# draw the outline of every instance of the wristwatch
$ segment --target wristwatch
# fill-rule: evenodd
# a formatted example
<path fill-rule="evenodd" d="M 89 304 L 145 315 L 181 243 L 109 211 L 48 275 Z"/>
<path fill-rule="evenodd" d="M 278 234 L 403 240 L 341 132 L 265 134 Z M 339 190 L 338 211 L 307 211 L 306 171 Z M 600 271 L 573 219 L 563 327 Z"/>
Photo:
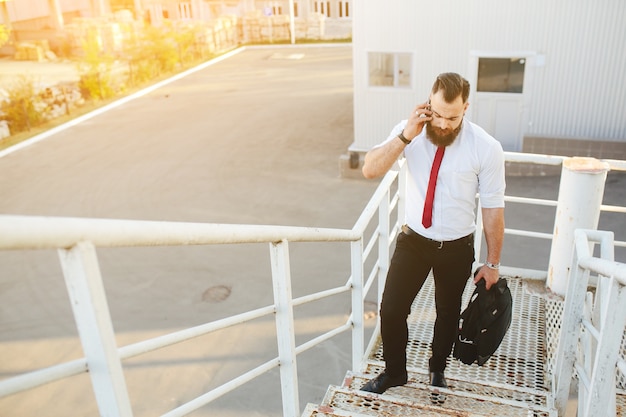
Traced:
<path fill-rule="evenodd" d="M 500 263 L 495 264 L 487 261 L 486 260 L 485 264 L 487 267 L 493 270 L 498 270 L 500 266 Z"/>
<path fill-rule="evenodd" d="M 411 143 L 411 140 L 408 140 L 403 134 L 403 132 L 400 132 L 397 136 L 401 141 L 407 145 Z"/>

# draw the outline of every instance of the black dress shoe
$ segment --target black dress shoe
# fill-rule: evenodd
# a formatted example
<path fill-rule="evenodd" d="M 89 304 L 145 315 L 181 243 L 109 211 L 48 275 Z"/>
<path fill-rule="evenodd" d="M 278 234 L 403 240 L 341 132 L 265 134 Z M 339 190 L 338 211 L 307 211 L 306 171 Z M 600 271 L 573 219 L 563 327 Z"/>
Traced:
<path fill-rule="evenodd" d="M 407 383 L 407 376 L 391 376 L 384 372 L 376 377 L 365 384 L 361 389 L 363 391 L 375 393 L 380 394 L 384 393 L 389 388 L 403 385 Z"/>
<path fill-rule="evenodd" d="M 444 388 L 448 388 L 446 380 L 443 372 L 430 372 L 430 385 L 436 387 Z M 430 401 L 435 405 L 439 405 L 439 406 L 443 405 L 446 399 L 445 394 L 441 393 L 437 390 L 436 390 L 430 394 Z"/>
<path fill-rule="evenodd" d="M 430 385 L 436 387 L 447 388 L 448 386 L 443 372 L 430 372 Z"/>

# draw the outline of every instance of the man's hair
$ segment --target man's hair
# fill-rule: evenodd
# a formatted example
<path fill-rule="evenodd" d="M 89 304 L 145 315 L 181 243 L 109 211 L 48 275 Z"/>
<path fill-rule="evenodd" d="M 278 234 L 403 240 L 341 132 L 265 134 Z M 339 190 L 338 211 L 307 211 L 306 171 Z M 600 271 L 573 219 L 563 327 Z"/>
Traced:
<path fill-rule="evenodd" d="M 460 95 L 464 104 L 468 101 L 470 86 L 468 81 L 458 74 L 449 72 L 440 74 L 435 81 L 432 88 L 432 94 L 436 94 L 439 90 L 443 90 L 443 95 L 446 102 L 451 103 Z"/>

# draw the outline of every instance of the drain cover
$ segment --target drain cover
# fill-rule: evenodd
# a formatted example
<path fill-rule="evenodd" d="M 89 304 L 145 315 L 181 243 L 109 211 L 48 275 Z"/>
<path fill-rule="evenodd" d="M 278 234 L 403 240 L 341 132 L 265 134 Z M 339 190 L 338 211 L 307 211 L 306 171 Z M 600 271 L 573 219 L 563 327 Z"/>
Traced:
<path fill-rule="evenodd" d="M 202 295 L 202 301 L 215 303 L 224 301 L 230 296 L 231 292 L 231 287 L 224 285 L 218 285 L 208 288 Z"/>

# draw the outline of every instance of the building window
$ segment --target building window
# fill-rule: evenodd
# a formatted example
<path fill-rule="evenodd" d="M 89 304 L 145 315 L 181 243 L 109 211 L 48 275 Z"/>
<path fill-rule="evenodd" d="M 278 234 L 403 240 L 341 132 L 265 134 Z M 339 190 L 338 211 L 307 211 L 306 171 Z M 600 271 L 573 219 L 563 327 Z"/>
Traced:
<path fill-rule="evenodd" d="M 315 1 L 314 4 L 314 11 L 319 13 L 328 17 L 330 17 L 330 2 L 319 1 Z"/>
<path fill-rule="evenodd" d="M 482 92 L 523 93 L 523 84 L 525 65 L 525 58 L 479 58 L 478 70 L 477 91 Z"/>
<path fill-rule="evenodd" d="M 339 17 L 341 18 L 345 18 L 350 17 L 350 2 L 348 1 L 339 1 L 338 3 L 339 13 Z"/>
<path fill-rule="evenodd" d="M 412 59 L 412 53 L 392 53 L 370 52 L 368 56 L 369 86 L 378 86 L 404 88 L 411 88 Z"/>
<path fill-rule="evenodd" d="M 191 3 L 178 3 L 178 8 L 180 19 L 187 20 L 192 18 L 192 10 Z"/>

